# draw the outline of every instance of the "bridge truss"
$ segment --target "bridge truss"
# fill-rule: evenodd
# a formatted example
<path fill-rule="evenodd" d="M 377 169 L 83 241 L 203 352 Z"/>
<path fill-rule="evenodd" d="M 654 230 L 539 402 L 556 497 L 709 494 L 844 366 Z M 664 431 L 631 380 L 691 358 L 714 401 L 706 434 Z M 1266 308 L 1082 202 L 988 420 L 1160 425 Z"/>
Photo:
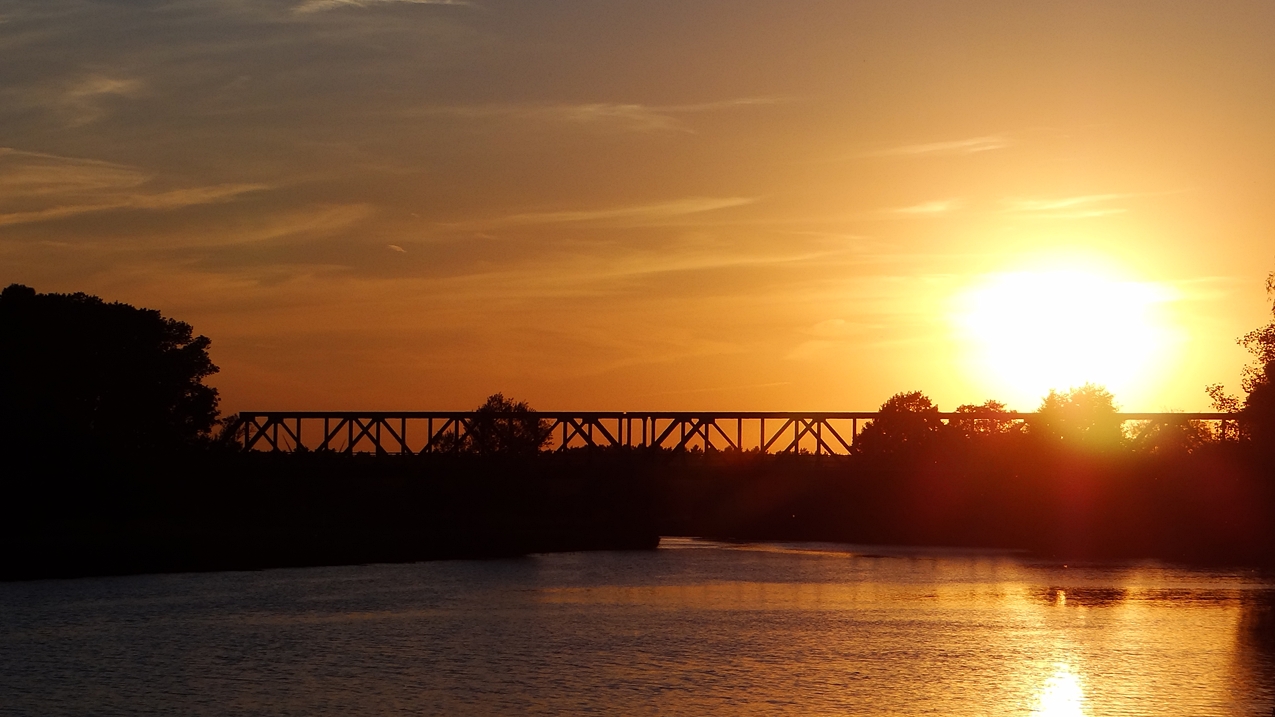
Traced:
<path fill-rule="evenodd" d="M 656 447 L 674 449 L 728 450 L 785 453 L 809 452 L 818 455 L 844 455 L 850 453 L 864 423 L 878 417 L 876 412 L 539 412 L 531 414 L 549 434 L 551 451 L 582 447 Z M 411 454 L 456 451 L 480 422 L 527 422 L 529 414 L 457 412 L 308 412 L 241 412 L 228 428 L 245 450 L 284 452 L 315 450 L 352 453 Z M 1224 413 L 1118 413 L 1122 422 L 1145 421 L 1170 425 L 1190 421 L 1210 422 L 1224 438 L 1235 424 L 1236 415 Z M 1004 423 L 1029 422 L 1034 414 L 938 413 L 940 420 L 985 421 Z"/>

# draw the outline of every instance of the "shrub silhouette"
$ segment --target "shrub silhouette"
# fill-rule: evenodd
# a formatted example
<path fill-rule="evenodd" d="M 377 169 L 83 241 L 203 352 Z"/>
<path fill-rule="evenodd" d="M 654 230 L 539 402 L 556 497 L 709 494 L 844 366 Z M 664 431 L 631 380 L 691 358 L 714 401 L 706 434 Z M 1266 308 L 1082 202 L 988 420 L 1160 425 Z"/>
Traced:
<path fill-rule="evenodd" d="M 157 311 L 137 308 L 123 303 L 108 303 L 87 294 L 39 294 L 29 287 L 14 284 L 0 292 L 0 438 L 11 449 L 34 450 L 103 449 L 124 453 L 186 446 L 207 440 L 218 419 L 218 393 L 202 381 L 219 370 L 208 356 L 209 338 L 193 335 L 191 325 L 164 317 Z"/>

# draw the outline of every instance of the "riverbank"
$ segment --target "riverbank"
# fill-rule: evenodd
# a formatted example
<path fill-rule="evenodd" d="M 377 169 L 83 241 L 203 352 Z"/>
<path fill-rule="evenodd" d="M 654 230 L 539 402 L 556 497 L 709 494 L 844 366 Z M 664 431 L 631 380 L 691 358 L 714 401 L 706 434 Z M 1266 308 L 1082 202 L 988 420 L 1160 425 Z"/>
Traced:
<path fill-rule="evenodd" d="M 1196 453 L 1179 455 L 1091 454 L 1062 451 L 983 450 L 938 452 L 907 457 L 831 459 L 808 456 L 736 456 L 720 454 L 682 463 L 660 480 L 660 525 L 664 534 L 689 534 L 740 540 L 820 541 L 886 545 L 918 545 L 1021 550 L 1038 557 L 1063 560 L 1112 561 L 1151 559 L 1196 565 L 1275 566 L 1275 481 L 1264 452 L 1222 444 Z"/>
<path fill-rule="evenodd" d="M 1152 559 L 1198 565 L 1275 566 L 1275 484 L 1262 454 L 1239 446 L 1219 445 L 1195 453 L 1169 456 L 984 449 L 874 458 L 622 449 L 584 450 L 525 456 L 432 454 L 423 456 L 206 452 L 135 461 L 66 458 L 21 466 L 22 481 L 7 477 L 0 578 L 15 579 L 156 572 L 224 570 L 499 557 L 563 551 L 654 548 L 662 535 L 694 535 L 729 540 L 816 541 L 1020 550 L 1045 559 L 1102 561 Z"/>
<path fill-rule="evenodd" d="M 280 455 L 206 453 L 197 457 L 122 463 L 70 461 L 34 468 L 24 491 L 7 502 L 0 579 L 20 579 L 140 573 L 251 569 L 514 556 L 546 552 L 654 548 L 658 543 L 648 477 L 637 464 L 599 466 L 588 456 L 542 456 L 518 459 L 476 456 L 413 457 L 327 454 Z"/>

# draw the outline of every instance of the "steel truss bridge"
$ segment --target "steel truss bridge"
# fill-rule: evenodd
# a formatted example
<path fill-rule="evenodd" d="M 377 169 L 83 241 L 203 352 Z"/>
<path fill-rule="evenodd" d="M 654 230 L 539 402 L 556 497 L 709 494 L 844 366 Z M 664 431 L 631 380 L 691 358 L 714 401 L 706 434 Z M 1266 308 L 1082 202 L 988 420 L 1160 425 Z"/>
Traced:
<path fill-rule="evenodd" d="M 544 412 L 531 413 L 459 412 L 303 412 L 241 412 L 227 428 L 245 450 L 281 452 L 312 451 L 387 454 L 420 454 L 456 450 L 478 425 L 509 425 L 538 419 L 548 431 L 552 451 L 581 447 L 648 447 L 712 450 L 757 450 L 768 453 L 808 452 L 817 455 L 844 455 L 850 453 L 863 424 L 878 417 L 876 412 Z M 1223 437 L 1237 426 L 1235 413 L 1119 413 L 1119 421 L 1179 425 L 1189 420 L 1212 424 Z M 941 421 L 971 421 L 975 426 L 1032 421 L 1034 413 L 953 413 L 938 413 Z"/>

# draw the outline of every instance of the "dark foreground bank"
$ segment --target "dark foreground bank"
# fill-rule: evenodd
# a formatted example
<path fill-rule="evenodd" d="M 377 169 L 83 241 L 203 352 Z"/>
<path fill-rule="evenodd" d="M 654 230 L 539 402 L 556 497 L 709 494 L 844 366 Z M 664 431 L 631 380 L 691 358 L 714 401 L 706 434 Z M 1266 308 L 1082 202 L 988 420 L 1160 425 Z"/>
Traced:
<path fill-rule="evenodd" d="M 1217 445 L 1188 455 L 1092 454 L 1029 447 L 1022 450 L 992 446 L 891 457 L 742 456 L 719 454 L 681 463 L 661 477 L 659 482 L 660 524 L 664 533 L 744 540 L 827 541 L 874 545 L 941 546 L 1024 550 L 1037 557 L 1067 561 L 1120 561 L 1150 559 L 1197 565 L 1275 567 L 1275 480 L 1268 451 L 1247 446 Z"/>
<path fill-rule="evenodd" d="M 840 457 L 625 449 L 593 449 L 519 456 L 456 454 L 397 456 L 243 453 L 209 450 L 132 461 L 62 458 L 16 465 L 6 472 L 0 577 L 11 579 L 153 572 L 221 570 L 513 556 L 539 552 L 655 548 L 661 535 L 691 535 L 733 540 L 825 541 L 1024 550 L 1041 557 L 1068 560 L 1158 560 L 1207 565 L 1275 566 L 1275 487 L 1267 451 L 1225 443 L 1182 455 L 1098 454 L 990 445 L 909 455 Z"/>
<path fill-rule="evenodd" d="M 167 460 L 115 462 L 58 461 L 25 467 L 27 481 L 8 481 L 0 577 L 11 579 L 161 572 L 228 570 L 515 556 L 538 552 L 654 548 L 658 543 L 649 478 L 640 461 L 601 461 L 589 454 L 524 458 L 467 455 L 412 457 L 329 454 L 241 454 L 212 452 L 170 455 Z"/>

